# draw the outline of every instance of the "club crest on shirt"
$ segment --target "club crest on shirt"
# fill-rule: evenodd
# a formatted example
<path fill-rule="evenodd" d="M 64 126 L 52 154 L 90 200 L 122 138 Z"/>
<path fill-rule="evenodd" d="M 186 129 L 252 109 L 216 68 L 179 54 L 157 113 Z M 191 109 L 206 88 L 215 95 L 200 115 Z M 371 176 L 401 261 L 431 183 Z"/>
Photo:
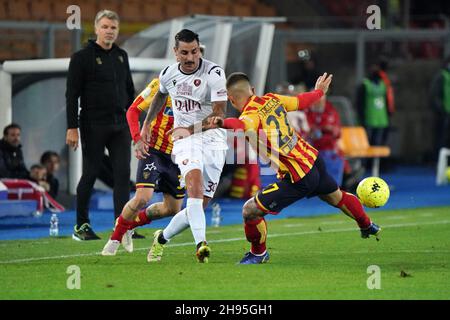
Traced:
<path fill-rule="evenodd" d="M 183 166 L 184 165 L 188 165 L 187 164 L 189 161 L 189 159 L 186 159 L 182 161 Z"/>
<path fill-rule="evenodd" d="M 177 95 L 190 96 L 192 96 L 193 87 L 185 82 L 180 83 L 182 84 L 178 84 L 176 85 Z"/>
<path fill-rule="evenodd" d="M 194 85 L 197 87 L 201 84 L 201 80 L 199 79 L 195 79 L 194 81 Z"/>
<path fill-rule="evenodd" d="M 97 64 L 101 65 L 102 63 L 102 61 L 100 57 L 97 57 L 96 60 Z"/>
<path fill-rule="evenodd" d="M 124 61 L 123 57 L 120 55 L 119 54 L 118 59 L 119 59 L 122 64 Z"/>

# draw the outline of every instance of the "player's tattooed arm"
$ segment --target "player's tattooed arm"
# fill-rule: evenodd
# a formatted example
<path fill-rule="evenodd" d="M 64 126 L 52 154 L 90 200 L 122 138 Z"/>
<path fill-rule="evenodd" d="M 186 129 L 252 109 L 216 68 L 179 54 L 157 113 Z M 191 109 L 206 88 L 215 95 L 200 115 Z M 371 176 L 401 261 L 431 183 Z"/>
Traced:
<path fill-rule="evenodd" d="M 136 143 L 135 148 L 135 154 L 138 159 L 143 159 L 149 155 L 148 149 L 151 137 L 151 133 L 149 129 L 150 125 L 160 111 L 164 106 L 168 94 L 163 94 L 158 90 L 153 99 L 148 111 L 143 125 L 141 131 L 141 139 Z"/>
<path fill-rule="evenodd" d="M 151 123 L 156 117 L 159 112 L 160 112 L 164 105 L 168 94 L 164 94 L 159 91 L 155 94 L 155 95 L 150 106 L 145 119 L 142 130 L 141 131 L 141 136 L 147 138 L 142 140 L 146 141 L 144 142 L 149 142 L 150 137 L 149 134 L 149 130 L 148 130 Z"/>
<path fill-rule="evenodd" d="M 217 125 L 213 126 L 214 121 L 213 119 L 221 118 L 223 119 L 225 117 L 226 101 L 215 101 L 217 102 L 212 102 L 212 104 L 213 112 L 203 119 L 201 123 L 196 123 L 186 128 L 190 134 L 201 132 L 206 130 L 218 128 L 218 126 Z"/>
<path fill-rule="evenodd" d="M 178 127 L 170 130 L 165 134 L 172 134 L 172 140 L 175 141 L 185 138 L 193 134 L 205 131 L 211 129 L 220 128 L 221 126 L 218 119 L 223 119 L 225 115 L 226 101 L 217 101 L 212 103 L 213 112 L 200 122 L 198 122 L 188 127 Z"/>
<path fill-rule="evenodd" d="M 213 111 L 212 113 L 205 118 L 202 122 L 202 127 L 205 131 L 205 129 L 210 129 L 210 127 L 214 120 L 213 119 L 221 118 L 225 118 L 226 101 L 217 101 L 212 103 Z"/>
<path fill-rule="evenodd" d="M 164 94 L 160 91 L 158 90 L 153 99 L 148 111 L 144 122 L 143 129 L 146 127 L 148 128 L 153 120 L 155 119 L 157 115 L 163 107 L 167 98 L 168 94 Z"/>

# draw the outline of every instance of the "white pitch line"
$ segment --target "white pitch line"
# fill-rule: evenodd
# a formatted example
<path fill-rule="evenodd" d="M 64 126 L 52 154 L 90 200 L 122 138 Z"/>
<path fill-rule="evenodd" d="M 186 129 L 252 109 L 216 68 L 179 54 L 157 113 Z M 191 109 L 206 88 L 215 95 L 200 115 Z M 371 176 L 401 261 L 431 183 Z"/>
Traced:
<path fill-rule="evenodd" d="M 406 216 L 387 216 L 389 217 L 384 217 L 385 220 L 401 220 L 409 218 Z"/>
<path fill-rule="evenodd" d="M 282 226 L 288 228 L 296 227 L 305 226 L 305 224 L 303 223 L 297 223 L 295 224 L 287 224 Z"/>
<path fill-rule="evenodd" d="M 434 213 L 428 212 L 429 213 L 425 213 L 419 214 L 419 216 L 424 217 L 429 217 L 434 216 Z"/>
<path fill-rule="evenodd" d="M 212 230 L 208 231 L 207 229 L 206 233 L 209 234 L 219 234 L 222 232 L 219 230 Z"/>
<path fill-rule="evenodd" d="M 92 253 L 78 254 L 69 255 L 65 255 L 45 257 L 39 257 L 31 258 L 0 261 L 0 264 L 7 264 L 29 262 L 45 260 L 59 259 L 81 257 L 86 256 L 90 256 L 101 255 L 101 252 L 96 252 Z M 299 232 L 276 234 L 268 235 L 268 239 L 269 238 L 306 235 L 324 233 L 354 232 L 358 228 L 347 228 L 343 229 L 333 229 L 318 231 L 316 230 Z M 405 223 L 401 224 L 385 225 L 381 228 L 398 228 L 414 226 L 430 225 L 445 224 L 449 224 L 450 220 L 443 220 L 439 221 L 418 223 Z M 211 240 L 207 242 L 211 243 L 221 243 L 247 240 L 240 236 L 239 238 L 233 238 L 217 240 Z M 168 245 L 169 247 L 194 246 L 192 241 L 183 243 Z M 136 248 L 135 251 L 148 250 L 148 246 L 144 248 Z M 124 250 L 122 249 L 117 252 L 124 252 Z"/>

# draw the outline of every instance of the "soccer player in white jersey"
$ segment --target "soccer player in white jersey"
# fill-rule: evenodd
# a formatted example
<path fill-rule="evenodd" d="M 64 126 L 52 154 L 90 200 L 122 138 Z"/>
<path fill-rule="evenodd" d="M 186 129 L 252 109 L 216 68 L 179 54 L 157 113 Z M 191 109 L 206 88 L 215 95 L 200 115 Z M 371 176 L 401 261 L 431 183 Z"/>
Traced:
<path fill-rule="evenodd" d="M 160 88 L 153 101 L 145 120 L 141 133 L 144 141 L 150 141 L 148 126 L 162 107 L 168 95 L 172 98 L 174 121 L 174 128 L 187 126 L 192 133 L 196 127 L 200 130 L 210 117 L 218 116 L 224 117 L 227 102 L 226 79 L 224 70 L 216 64 L 201 57 L 198 34 L 184 28 L 175 37 L 175 53 L 178 62 L 165 68 L 160 74 Z M 172 154 L 175 163 L 179 166 L 188 197 L 186 208 L 177 213 L 166 228 L 155 232 L 153 243 L 147 258 L 148 262 L 161 260 L 164 244 L 174 236 L 190 226 L 196 245 L 196 257 L 199 262 L 207 262 L 210 254 L 210 249 L 206 241 L 206 223 L 204 211 L 209 201 L 213 196 L 219 180 L 225 160 L 227 146 L 225 129 L 215 129 L 194 135 L 190 135 L 184 138 L 173 137 L 174 143 Z M 148 146 L 144 144 L 140 150 L 144 155 L 148 154 Z"/>

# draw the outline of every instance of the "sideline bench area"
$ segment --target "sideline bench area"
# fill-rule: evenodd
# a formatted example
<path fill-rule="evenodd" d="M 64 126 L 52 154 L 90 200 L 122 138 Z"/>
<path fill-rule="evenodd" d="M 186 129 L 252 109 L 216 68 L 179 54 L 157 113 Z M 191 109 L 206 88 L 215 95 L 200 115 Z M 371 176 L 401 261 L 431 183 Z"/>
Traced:
<path fill-rule="evenodd" d="M 366 131 L 364 127 L 356 126 L 349 126 L 347 127 L 342 127 L 341 136 L 339 143 L 345 157 L 350 158 L 373 158 L 372 167 L 372 176 L 379 176 L 380 172 L 380 158 L 390 156 L 391 152 L 390 148 L 387 146 L 370 146 Z"/>

